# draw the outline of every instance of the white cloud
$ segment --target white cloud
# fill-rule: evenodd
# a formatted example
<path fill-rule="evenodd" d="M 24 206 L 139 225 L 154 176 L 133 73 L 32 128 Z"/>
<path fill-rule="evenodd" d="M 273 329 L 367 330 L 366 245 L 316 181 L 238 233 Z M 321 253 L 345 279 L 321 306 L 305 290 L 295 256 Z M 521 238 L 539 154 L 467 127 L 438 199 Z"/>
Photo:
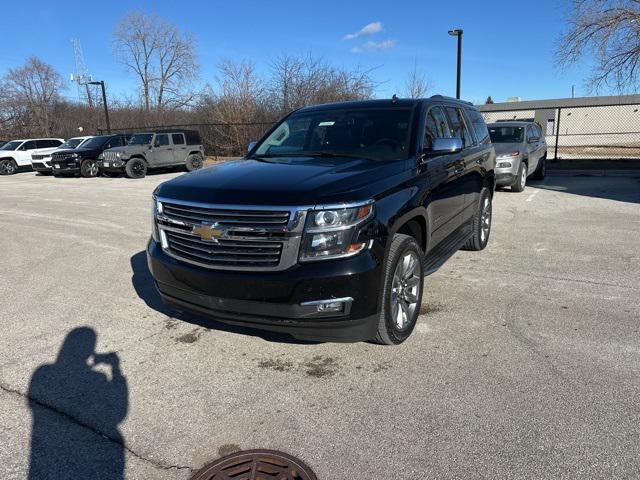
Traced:
<path fill-rule="evenodd" d="M 383 26 L 380 21 L 376 21 L 366 25 L 361 29 L 357 32 L 348 34 L 343 37 L 343 40 L 350 40 L 362 37 L 370 36 L 383 31 Z"/>
<path fill-rule="evenodd" d="M 354 53 L 377 52 L 391 49 L 397 44 L 397 40 L 390 39 L 380 42 L 369 41 L 358 47 L 351 48 L 351 52 Z"/>

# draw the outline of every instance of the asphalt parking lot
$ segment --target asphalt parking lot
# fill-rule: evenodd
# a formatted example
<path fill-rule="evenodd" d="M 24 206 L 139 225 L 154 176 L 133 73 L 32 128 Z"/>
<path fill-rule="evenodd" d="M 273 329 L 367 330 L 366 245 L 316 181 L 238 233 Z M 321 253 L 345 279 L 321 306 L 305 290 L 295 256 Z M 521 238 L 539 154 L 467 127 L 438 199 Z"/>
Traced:
<path fill-rule="evenodd" d="M 439 272 L 427 278 L 422 313 L 414 335 L 400 347 L 363 344 L 300 343 L 286 337 L 218 325 L 190 316 L 175 317 L 161 305 L 147 270 L 144 250 L 149 233 L 151 192 L 157 184 L 177 174 L 154 175 L 138 181 L 121 178 L 52 178 L 26 173 L 0 179 L 0 329 L 0 478 L 23 479 L 31 467 L 33 478 L 123 478 L 132 479 L 186 479 L 206 462 L 236 449 L 273 448 L 301 457 L 324 480 L 447 478 L 536 479 L 639 478 L 640 470 L 640 176 L 591 176 L 555 174 L 519 193 L 496 191 L 493 228 L 488 248 L 482 252 L 458 252 Z M 94 369 L 107 373 L 108 382 L 87 367 L 95 333 L 100 361 Z"/>

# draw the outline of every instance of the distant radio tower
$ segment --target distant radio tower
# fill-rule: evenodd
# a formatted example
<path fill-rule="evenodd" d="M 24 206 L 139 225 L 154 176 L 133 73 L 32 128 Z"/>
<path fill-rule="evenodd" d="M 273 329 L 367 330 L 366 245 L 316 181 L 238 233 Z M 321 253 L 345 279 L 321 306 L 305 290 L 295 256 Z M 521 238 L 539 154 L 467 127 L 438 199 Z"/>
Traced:
<path fill-rule="evenodd" d="M 93 99 L 89 83 L 92 79 L 88 72 L 84 62 L 84 58 L 81 45 L 79 39 L 75 38 L 71 40 L 72 42 L 74 51 L 75 67 L 75 74 L 71 74 L 71 80 L 77 83 L 78 91 L 78 98 L 85 98 L 89 106 L 93 108 Z"/>

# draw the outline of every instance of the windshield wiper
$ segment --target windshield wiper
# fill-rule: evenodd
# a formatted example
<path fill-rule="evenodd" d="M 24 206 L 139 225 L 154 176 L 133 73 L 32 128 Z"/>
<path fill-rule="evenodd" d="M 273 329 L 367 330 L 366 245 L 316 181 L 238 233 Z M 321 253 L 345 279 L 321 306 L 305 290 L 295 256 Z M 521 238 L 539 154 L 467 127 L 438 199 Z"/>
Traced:
<path fill-rule="evenodd" d="M 338 158 L 340 157 L 351 158 L 369 160 L 374 160 L 374 159 L 360 155 L 356 154 L 345 153 L 322 151 L 316 151 L 314 152 L 307 152 L 300 155 L 303 156 L 315 157 Z"/>

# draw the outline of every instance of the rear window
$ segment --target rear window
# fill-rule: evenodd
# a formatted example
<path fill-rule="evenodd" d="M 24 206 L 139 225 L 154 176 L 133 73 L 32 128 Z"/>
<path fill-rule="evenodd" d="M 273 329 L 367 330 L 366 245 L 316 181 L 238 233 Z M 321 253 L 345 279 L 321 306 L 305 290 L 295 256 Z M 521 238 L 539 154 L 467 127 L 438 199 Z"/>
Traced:
<path fill-rule="evenodd" d="M 184 134 L 172 134 L 172 141 L 174 145 L 181 145 L 185 144 Z"/>

